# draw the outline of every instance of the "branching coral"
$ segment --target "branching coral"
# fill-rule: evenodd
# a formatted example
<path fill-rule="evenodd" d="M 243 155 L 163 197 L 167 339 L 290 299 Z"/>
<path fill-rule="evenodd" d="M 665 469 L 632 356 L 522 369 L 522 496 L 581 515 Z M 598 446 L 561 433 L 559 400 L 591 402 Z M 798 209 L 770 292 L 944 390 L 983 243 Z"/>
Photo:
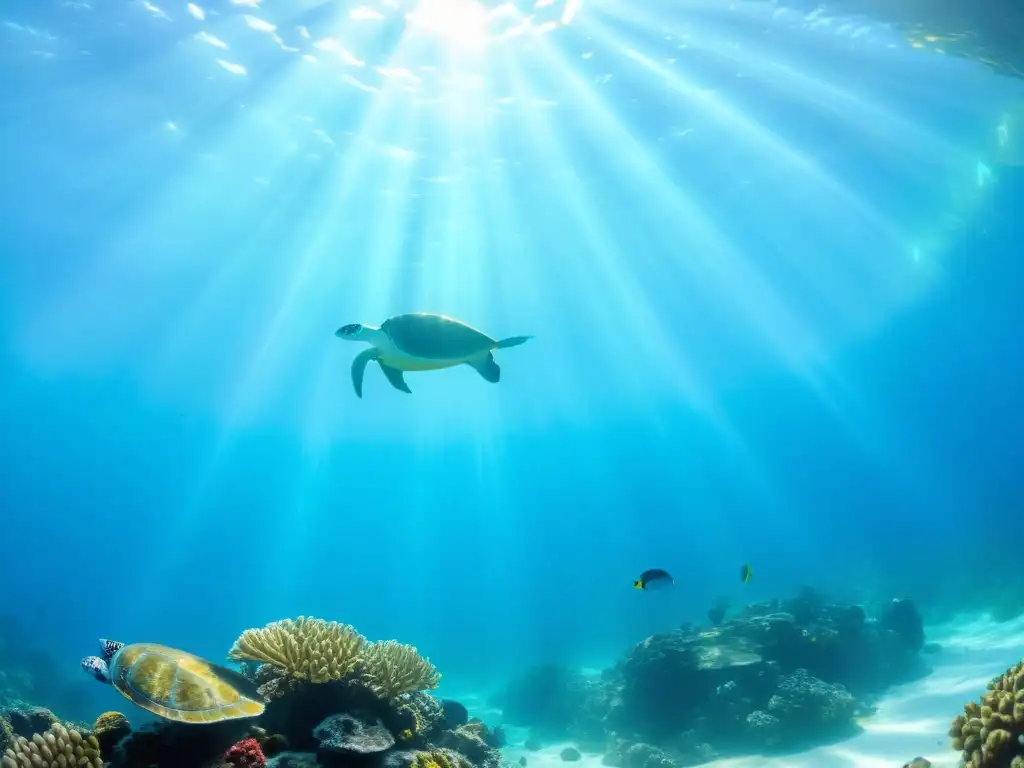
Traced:
<path fill-rule="evenodd" d="M 365 638 L 349 625 L 301 616 L 296 620 L 288 619 L 271 623 L 262 628 L 245 630 L 229 651 L 229 658 L 270 664 L 293 678 L 318 683 L 341 679 L 355 670 L 366 642 Z"/>
<path fill-rule="evenodd" d="M 436 688 L 440 679 L 437 669 L 412 646 L 390 641 L 370 643 L 363 649 L 361 660 L 363 681 L 378 695 L 386 699 L 393 699 L 401 694 Z"/>
<path fill-rule="evenodd" d="M 1002 676 L 991 681 L 979 704 L 971 700 L 965 707 L 964 714 L 955 717 L 949 732 L 954 750 L 961 750 L 965 768 L 1024 768 L 1024 685 L 1024 661 L 1007 670 Z"/>
<path fill-rule="evenodd" d="M 64 768 L 68 766 L 80 766 L 84 768 L 103 768 L 103 763 L 100 757 L 98 741 L 92 736 L 85 738 L 76 730 L 68 730 L 58 723 L 42 734 L 34 734 L 31 740 L 21 736 L 14 740 L 4 754 L 2 762 L 3 768 Z"/>

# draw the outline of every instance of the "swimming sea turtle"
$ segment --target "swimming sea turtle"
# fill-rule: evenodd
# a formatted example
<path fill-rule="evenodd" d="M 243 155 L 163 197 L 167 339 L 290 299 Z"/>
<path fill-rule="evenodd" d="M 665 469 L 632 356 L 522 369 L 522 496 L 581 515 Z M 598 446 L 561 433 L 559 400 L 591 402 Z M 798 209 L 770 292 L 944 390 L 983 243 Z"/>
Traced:
<path fill-rule="evenodd" d="M 188 653 L 157 644 L 139 643 L 129 645 L 100 639 L 103 657 L 92 656 L 83 659 L 81 663 L 86 672 L 102 682 L 110 683 L 125 697 L 137 705 L 165 719 L 186 723 L 206 723 L 258 716 L 264 711 L 266 704 L 252 683 L 240 673 Z"/>
<path fill-rule="evenodd" d="M 533 336 L 517 336 L 498 341 L 460 321 L 440 315 L 425 313 L 415 313 L 395 316 L 385 320 L 380 328 L 358 324 L 348 324 L 337 330 L 335 335 L 342 339 L 369 342 L 372 347 L 358 354 L 352 363 L 351 374 L 357 396 L 362 397 L 362 385 L 366 366 L 372 360 L 376 360 L 392 386 L 401 391 L 411 393 L 402 372 L 434 370 L 465 364 L 471 366 L 488 382 L 497 383 L 500 378 L 500 369 L 493 357 L 491 350 L 521 345 Z"/>

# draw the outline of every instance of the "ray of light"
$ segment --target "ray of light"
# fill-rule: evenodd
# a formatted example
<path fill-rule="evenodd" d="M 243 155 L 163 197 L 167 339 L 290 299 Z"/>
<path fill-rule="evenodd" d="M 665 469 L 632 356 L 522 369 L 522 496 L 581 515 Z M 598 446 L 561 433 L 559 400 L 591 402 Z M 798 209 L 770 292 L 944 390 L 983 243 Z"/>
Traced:
<path fill-rule="evenodd" d="M 759 44 L 756 38 L 739 43 L 735 40 L 718 35 L 696 26 L 684 33 L 677 24 L 668 25 L 643 8 L 627 7 L 619 2 L 599 6 L 605 17 L 588 17 L 587 32 L 592 34 L 597 28 L 602 38 L 620 48 L 624 46 L 622 34 L 611 29 L 667 33 L 671 37 L 687 40 L 687 46 L 713 54 L 737 65 L 746 77 L 755 78 L 769 88 L 782 91 L 788 99 L 825 112 L 854 124 L 866 136 L 886 144 L 890 150 L 905 153 L 916 164 L 926 158 L 941 159 L 944 167 L 952 157 L 961 163 L 973 163 L 976 157 L 959 144 L 930 129 L 927 123 L 909 120 L 890 108 L 866 99 L 851 88 L 839 86 L 814 73 L 811 67 L 798 68 L 791 63 L 777 58 L 778 54 Z M 660 76 L 672 80 L 670 87 L 677 89 L 682 76 L 673 73 L 666 63 L 649 60 L 643 62 Z M 761 4 L 740 5 L 734 16 L 761 10 Z M 887 226 L 886 221 L 876 213 L 877 222 Z"/>
<path fill-rule="evenodd" d="M 668 87 L 688 98 L 694 98 L 722 124 L 741 133 L 744 140 L 760 148 L 764 155 L 784 162 L 788 170 L 797 169 L 816 187 L 821 187 L 828 201 L 859 213 L 855 221 L 890 234 L 893 240 L 903 239 L 894 225 L 805 154 L 714 96 L 705 95 L 695 83 L 688 81 L 684 75 L 633 50 L 615 34 L 588 19 L 587 33 L 607 49 L 620 51 L 663 79 Z M 823 361 L 823 346 L 808 359 L 806 351 L 788 355 L 790 360 L 814 386 L 819 396 L 863 445 L 896 445 L 900 443 L 875 440 L 882 421 L 876 416 L 868 420 L 855 417 L 850 406 L 859 400 L 858 414 L 864 415 L 867 404 L 840 378 L 820 365 L 808 366 Z M 799 75 L 787 82 L 787 91 L 815 105 L 837 99 L 862 110 L 862 120 L 884 122 L 888 132 L 897 131 L 912 145 L 923 146 L 923 153 L 957 153 L 957 149 L 944 139 L 925 132 L 916 125 L 871 105 L 836 87 L 815 79 Z M 837 265 L 833 259 L 818 264 L 802 260 L 798 265 L 803 272 L 811 272 L 817 290 L 828 297 L 830 305 L 839 304 L 846 312 L 859 313 L 856 303 L 863 303 L 863 296 L 854 296 L 841 288 L 850 277 L 843 272 L 858 271 L 858 265 Z M 870 266 L 874 275 L 871 282 L 886 291 L 897 275 L 904 284 L 912 265 L 907 261 L 894 263 L 893 252 L 880 251 L 860 259 Z M 910 292 L 897 290 L 896 301 L 905 301 L 930 284 L 934 274 L 926 272 L 910 281 Z M 733 262 L 723 276 L 722 293 L 734 293 L 741 290 L 738 285 L 727 285 L 744 272 Z M 794 326 L 782 327 L 770 340 L 777 346 L 788 345 L 794 336 Z M 764 294 L 764 286 L 752 282 L 743 294 Z M 794 75 L 792 68 L 777 65 L 768 69 Z M 762 316 L 758 324 L 774 321 Z M 714 42 L 703 39 L 702 44 L 711 47 Z"/>
<path fill-rule="evenodd" d="M 282 262 L 288 275 L 278 291 L 274 310 L 266 315 L 261 344 L 254 347 L 235 380 L 234 390 L 226 399 L 226 418 L 222 420 L 221 433 L 211 450 L 207 469 L 198 481 L 191 501 L 182 512 L 164 550 L 166 562 L 153 561 L 154 571 L 171 579 L 181 565 L 180 559 L 195 554 L 185 545 L 200 525 L 200 518 L 206 511 L 205 493 L 211 479 L 219 470 L 224 456 L 230 452 L 233 431 L 255 398 L 269 397 L 267 388 L 283 366 L 282 335 L 286 322 L 297 309 L 296 302 L 309 294 L 312 283 L 323 276 L 325 259 L 331 266 L 329 271 L 334 281 L 359 269 L 359 260 L 348 253 L 341 259 L 334 258 L 328 242 L 346 225 L 344 207 L 363 192 L 370 165 L 380 160 L 368 154 L 344 158 L 338 172 L 338 186 L 322 199 L 319 215 L 312 211 L 290 239 L 300 257 L 294 267 L 289 259 Z M 251 234 L 250 242 L 237 249 L 233 257 L 224 260 L 180 322 L 176 334 L 162 343 L 153 369 L 156 376 L 187 363 L 193 343 L 203 332 L 204 325 L 221 313 L 225 297 L 231 294 L 233 286 L 253 269 L 251 264 L 263 234 L 258 230 Z M 377 100 L 365 119 L 363 129 L 372 136 L 383 123 L 394 121 L 402 110 L 402 103 L 386 92 Z M 275 540 L 285 547 L 300 547 L 308 539 L 313 521 L 308 514 L 293 514 L 288 516 L 292 523 Z M 284 190 L 283 201 L 294 199 L 304 193 L 299 181 L 289 190 Z M 271 92 L 265 99 L 279 104 L 286 103 L 284 92 Z M 281 223 L 270 217 L 263 220 L 263 232 L 269 231 Z M 296 504 L 301 507 L 306 491 L 296 488 Z M 370 279 L 384 277 L 371 285 L 385 285 L 388 276 L 370 275 Z M 186 191 L 197 180 L 187 178 L 180 183 Z M 280 215 L 286 215 L 291 206 L 280 205 Z M 409 124 L 409 136 L 415 135 L 415 121 Z M 236 143 L 242 139 L 235 134 L 231 139 Z M 327 339 L 332 329 L 324 328 Z M 379 247 L 374 253 L 387 253 Z"/>
<path fill-rule="evenodd" d="M 563 314 L 571 301 L 571 314 L 591 318 L 606 318 L 607 327 L 587 329 L 606 343 L 616 338 L 630 345 L 614 351 L 606 359 L 621 361 L 643 356 L 655 358 L 660 365 L 668 365 L 675 393 L 713 423 L 743 470 L 745 482 L 764 508 L 782 507 L 782 500 L 761 466 L 728 421 L 709 390 L 685 357 L 686 344 L 672 339 L 649 305 L 644 288 L 633 280 L 626 253 L 616 235 L 601 225 L 597 210 L 586 204 L 588 196 L 560 147 L 565 146 L 549 116 L 542 111 L 524 112 L 518 121 L 528 133 L 531 146 L 538 146 L 558 183 L 559 201 L 542 201 L 542 208 L 565 213 L 558 225 L 572 231 L 574 248 L 584 250 L 584 258 L 566 259 L 557 240 L 549 243 L 550 253 L 545 253 L 543 241 L 522 262 L 506 260 L 505 272 L 510 271 L 510 265 L 546 263 L 545 272 L 533 271 L 532 283 L 573 287 L 554 307 Z M 651 199 L 667 194 L 682 211 L 687 222 L 701 222 L 698 211 L 678 202 L 679 194 L 646 154 L 565 62 L 548 48 L 545 70 L 567 80 L 572 88 L 574 108 L 583 124 L 602 127 L 599 145 L 616 147 L 637 180 L 637 187 L 649 190 Z M 577 409 L 581 420 L 591 424 L 596 417 L 585 401 L 574 397 L 582 371 L 561 369 L 560 385 L 552 390 L 562 396 L 558 411 Z M 515 101 L 532 90 L 514 58 L 506 58 Z M 633 402 L 650 396 L 650 382 L 639 370 L 626 382 Z M 807 537 L 790 515 L 780 515 L 780 526 L 794 542 Z M 717 534 L 719 550 L 725 552 L 736 533 L 725 526 L 705 535 L 713 539 Z M 603 461 L 598 454 L 575 458 L 597 468 Z M 635 323 L 639 333 L 623 335 L 619 330 L 624 322 Z M 671 444 L 680 440 L 662 425 L 662 436 Z M 508 222 L 513 217 L 506 213 L 489 219 Z M 658 425 L 657 411 L 650 410 L 646 417 Z M 646 349 L 636 349 L 638 338 L 651 345 Z M 503 275 L 503 285 L 520 282 Z M 511 188 L 500 197 L 514 199 Z M 665 357 L 672 348 L 679 357 Z"/>

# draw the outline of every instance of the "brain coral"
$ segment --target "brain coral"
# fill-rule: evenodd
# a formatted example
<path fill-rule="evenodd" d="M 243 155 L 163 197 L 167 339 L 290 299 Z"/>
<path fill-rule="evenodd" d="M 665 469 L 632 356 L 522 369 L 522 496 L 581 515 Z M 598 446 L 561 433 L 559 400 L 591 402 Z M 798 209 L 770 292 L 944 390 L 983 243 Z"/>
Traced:
<path fill-rule="evenodd" d="M 1024 661 L 1006 671 L 1002 676 L 991 681 L 979 704 L 973 700 L 966 705 L 964 713 L 955 718 L 949 731 L 954 749 L 961 750 L 965 768 L 1024 768 Z"/>

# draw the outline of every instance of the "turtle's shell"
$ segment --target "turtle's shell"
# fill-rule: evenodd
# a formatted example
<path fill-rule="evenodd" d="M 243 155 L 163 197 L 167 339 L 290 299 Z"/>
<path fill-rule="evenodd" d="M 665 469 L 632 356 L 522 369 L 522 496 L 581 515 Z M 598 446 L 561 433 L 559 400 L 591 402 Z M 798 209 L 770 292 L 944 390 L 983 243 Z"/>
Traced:
<path fill-rule="evenodd" d="M 493 349 L 497 342 L 482 332 L 457 320 L 445 316 L 425 313 L 416 313 L 395 316 L 385 321 L 381 328 L 401 351 L 410 356 L 434 360 L 456 360 L 469 358 Z"/>
<path fill-rule="evenodd" d="M 252 683 L 239 673 L 183 651 L 156 644 L 140 643 L 126 646 L 119 650 L 110 662 L 111 682 L 120 693 L 137 705 L 167 720 L 189 723 L 205 723 L 257 716 L 264 711 L 265 705 Z"/>

